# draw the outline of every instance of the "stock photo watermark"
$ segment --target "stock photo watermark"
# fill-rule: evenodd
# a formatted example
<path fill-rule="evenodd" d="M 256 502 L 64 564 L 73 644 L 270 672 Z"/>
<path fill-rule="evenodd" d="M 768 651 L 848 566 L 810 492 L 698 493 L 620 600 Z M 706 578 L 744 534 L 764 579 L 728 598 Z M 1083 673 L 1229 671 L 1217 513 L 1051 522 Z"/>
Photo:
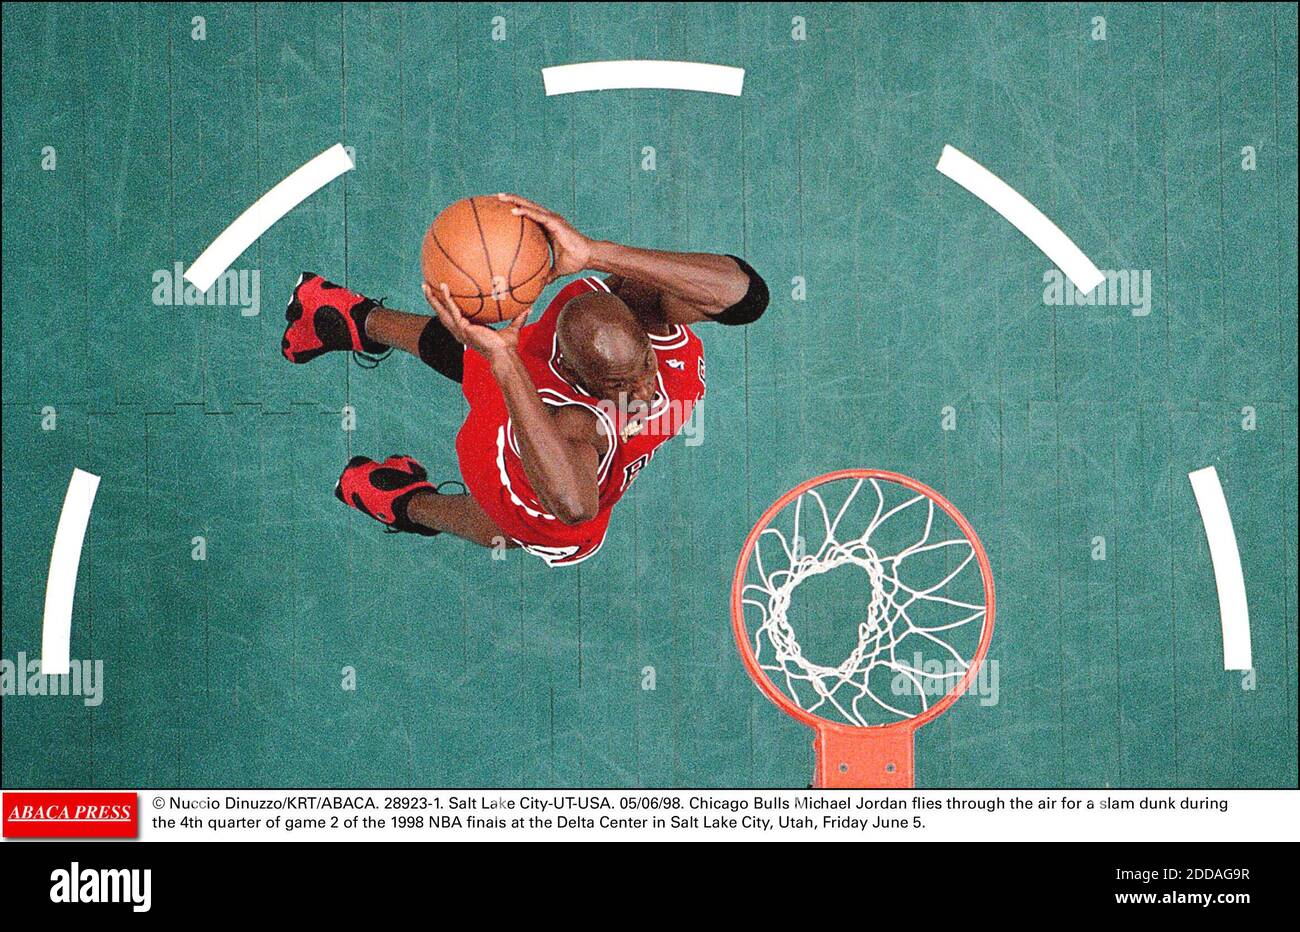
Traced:
<path fill-rule="evenodd" d="M 102 660 L 71 660 L 68 675 L 46 675 L 41 672 L 41 662 L 39 658 L 29 658 L 25 652 L 19 652 L 16 659 L 0 658 L 0 695 L 5 697 L 16 696 L 34 696 L 51 697 L 74 696 L 81 697 L 84 705 L 88 707 L 97 707 L 103 702 L 104 668 Z"/>
<path fill-rule="evenodd" d="M 1104 280 L 1085 295 L 1058 269 L 1052 268 L 1043 273 L 1044 288 L 1042 299 L 1045 306 L 1105 306 L 1130 308 L 1132 316 L 1140 317 L 1148 316 L 1152 310 L 1152 273 L 1150 269 L 1103 270 Z"/>
<path fill-rule="evenodd" d="M 687 447 L 699 446 L 704 442 L 703 401 L 687 402 L 659 397 L 647 404 L 630 401 L 625 396 L 616 401 L 600 400 L 595 404 L 607 423 L 613 425 L 619 437 L 626 441 L 636 436 L 672 438 L 680 432 Z"/>
<path fill-rule="evenodd" d="M 154 306 L 218 306 L 239 308 L 242 317 L 257 316 L 260 312 L 260 270 L 240 269 L 228 269 L 217 278 L 206 292 L 199 291 L 197 287 L 183 279 L 184 265 L 177 261 L 172 269 L 157 269 L 150 275 L 154 286 L 151 297 Z"/>
<path fill-rule="evenodd" d="M 968 670 L 968 664 L 953 659 L 941 660 L 937 658 L 925 659 L 920 652 L 916 652 L 910 665 L 895 660 L 896 673 L 891 681 L 891 693 L 897 697 L 922 696 L 928 701 L 939 698 L 951 691 Z M 981 706 L 992 706 L 998 703 L 1000 695 L 999 662 L 995 659 L 982 662 L 964 694 L 977 698 Z"/>

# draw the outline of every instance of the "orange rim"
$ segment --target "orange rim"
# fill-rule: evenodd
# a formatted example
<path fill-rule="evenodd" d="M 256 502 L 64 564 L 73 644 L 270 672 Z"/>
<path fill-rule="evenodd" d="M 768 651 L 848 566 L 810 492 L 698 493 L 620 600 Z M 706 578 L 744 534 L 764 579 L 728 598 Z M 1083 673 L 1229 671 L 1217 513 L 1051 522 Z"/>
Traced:
<path fill-rule="evenodd" d="M 803 482 L 783 495 L 764 512 L 748 535 L 738 559 L 731 592 L 733 631 L 741 657 L 749 676 L 769 699 L 788 714 L 820 732 L 828 731 L 863 737 L 888 731 L 911 732 L 943 713 L 964 693 L 977 673 L 990 645 L 995 615 L 995 593 L 990 563 L 982 543 L 970 524 L 957 508 L 935 490 L 905 475 L 884 470 L 855 468 L 830 472 Z M 956 524 L 972 545 L 980 569 L 986 605 L 985 616 L 980 642 L 965 674 L 956 686 L 930 707 L 914 717 L 883 725 L 861 726 L 831 721 L 802 709 L 786 693 L 775 686 L 760 667 L 753 651 L 744 618 L 742 595 L 749 561 L 761 533 L 779 513 L 798 497 L 814 487 L 845 479 L 878 479 L 894 483 L 926 496 L 942 509 Z"/>

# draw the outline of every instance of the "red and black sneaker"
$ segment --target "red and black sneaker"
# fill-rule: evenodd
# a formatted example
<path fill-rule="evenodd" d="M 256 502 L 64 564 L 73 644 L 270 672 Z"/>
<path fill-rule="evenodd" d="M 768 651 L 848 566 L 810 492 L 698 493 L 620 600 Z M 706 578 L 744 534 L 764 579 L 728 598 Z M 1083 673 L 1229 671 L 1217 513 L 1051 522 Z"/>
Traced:
<path fill-rule="evenodd" d="M 365 321 L 371 310 L 383 304 L 330 282 L 315 273 L 303 272 L 295 287 L 285 315 L 289 323 L 282 340 L 282 354 L 293 363 L 306 363 L 329 351 L 353 351 L 359 362 L 377 363 L 389 348 L 365 336 Z"/>
<path fill-rule="evenodd" d="M 411 457 L 395 455 L 380 463 L 363 456 L 356 456 L 350 460 L 336 485 L 335 494 L 340 500 L 385 524 L 389 530 L 415 533 L 435 537 L 439 532 L 414 523 L 408 516 L 407 507 L 411 499 L 418 493 L 426 489 L 436 494 L 439 489 L 427 480 L 427 471 Z"/>

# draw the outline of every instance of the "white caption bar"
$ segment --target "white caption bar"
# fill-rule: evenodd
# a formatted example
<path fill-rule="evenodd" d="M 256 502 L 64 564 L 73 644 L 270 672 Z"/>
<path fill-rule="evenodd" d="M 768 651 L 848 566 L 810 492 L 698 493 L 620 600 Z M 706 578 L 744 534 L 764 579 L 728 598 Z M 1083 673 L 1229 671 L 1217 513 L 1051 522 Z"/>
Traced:
<path fill-rule="evenodd" d="M 1188 473 L 1204 525 L 1216 580 L 1221 618 L 1225 670 L 1252 670 L 1252 649 L 1244 577 L 1234 530 L 1223 490 L 1216 469 L 1212 466 Z"/>
<path fill-rule="evenodd" d="M 952 146 L 945 145 L 936 169 L 966 189 L 994 209 L 1032 242 L 1067 275 L 1080 292 L 1088 295 L 1105 277 L 1084 253 L 1048 218 L 1022 195 L 983 166 Z"/>
<path fill-rule="evenodd" d="M 268 229 L 309 196 L 342 174 L 354 168 L 354 164 L 341 144 L 336 144 L 297 169 L 261 197 L 220 234 L 184 273 L 184 278 L 205 293 L 221 274 Z"/>
<path fill-rule="evenodd" d="M 543 68 L 542 73 L 546 96 L 612 89 L 660 89 L 697 91 L 736 96 L 741 96 L 745 69 L 735 67 L 693 62 L 653 60 L 617 60 L 580 63 Z"/>
<path fill-rule="evenodd" d="M 53 544 L 44 609 L 41 667 L 42 675 L 67 675 L 70 670 L 70 643 L 73 602 L 84 537 L 100 480 L 99 476 L 74 468 L 66 493 Z"/>

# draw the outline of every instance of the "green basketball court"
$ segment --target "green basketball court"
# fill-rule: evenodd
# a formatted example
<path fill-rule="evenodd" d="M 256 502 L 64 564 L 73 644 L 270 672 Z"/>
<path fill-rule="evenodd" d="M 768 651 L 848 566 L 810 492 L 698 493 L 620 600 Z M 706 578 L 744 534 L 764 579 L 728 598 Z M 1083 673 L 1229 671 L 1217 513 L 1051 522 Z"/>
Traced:
<path fill-rule="evenodd" d="M 73 468 L 101 476 L 77 577 L 70 656 L 103 663 L 102 697 L 4 695 L 5 787 L 696 787 L 807 786 L 812 768 L 811 732 L 770 703 L 748 679 L 733 637 L 728 595 L 738 553 L 756 518 L 788 488 L 834 468 L 872 467 L 905 473 L 943 493 L 980 533 L 997 583 L 997 620 L 987 661 L 997 701 L 969 695 L 917 733 L 916 783 L 925 787 L 1295 787 L 1297 779 L 1297 17 L 1295 5 L 854 6 L 837 4 L 5 5 L 3 26 L 3 659 L 39 658 L 50 549 Z M 556 570 L 517 550 L 496 554 L 452 539 L 389 535 L 333 498 L 333 483 L 351 455 L 411 454 L 440 479 L 456 477 L 455 433 L 466 413 L 461 392 L 417 361 L 397 354 L 372 371 L 339 353 L 298 368 L 280 358 L 284 303 L 304 268 L 421 313 L 419 242 L 433 215 L 459 197 L 513 190 L 563 213 L 588 235 L 648 247 L 744 255 L 771 285 L 770 309 L 751 327 L 702 326 L 709 386 L 699 441 L 667 443 L 618 508 L 601 553 L 577 567 Z M 351 148 L 356 167 L 304 201 L 236 261 L 251 290 L 222 304 L 185 305 L 178 273 L 263 192 L 335 142 Z M 1052 297 L 1053 262 L 985 204 L 934 169 L 945 143 L 967 153 L 1033 202 L 1099 266 L 1134 286 L 1125 300 L 1080 304 Z M 1188 472 L 1215 466 L 1232 513 L 1249 603 L 1254 672 L 1225 671 L 1214 569 Z M 608 59 L 694 60 L 745 68 L 743 95 L 622 89 L 546 97 L 542 67 Z M 824 628 L 840 602 L 802 602 Z"/>

